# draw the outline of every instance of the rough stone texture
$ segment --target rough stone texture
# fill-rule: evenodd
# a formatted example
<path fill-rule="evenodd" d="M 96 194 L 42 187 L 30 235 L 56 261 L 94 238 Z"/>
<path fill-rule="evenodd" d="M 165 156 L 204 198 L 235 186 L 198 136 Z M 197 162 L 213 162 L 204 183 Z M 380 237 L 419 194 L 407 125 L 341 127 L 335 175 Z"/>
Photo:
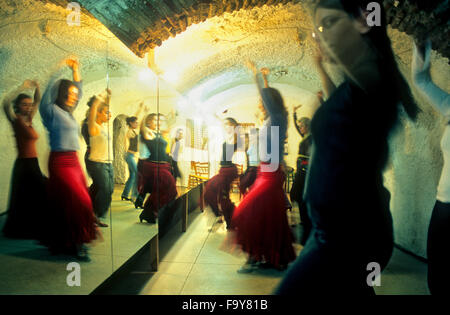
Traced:
<path fill-rule="evenodd" d="M 117 183 L 125 184 L 128 178 L 129 174 L 128 167 L 126 162 L 123 157 L 127 149 L 125 145 L 126 143 L 126 134 L 128 128 L 126 122 L 127 115 L 119 115 L 114 119 L 113 126 L 113 142 L 114 160 L 113 165 L 114 169 L 115 181 Z"/>
<path fill-rule="evenodd" d="M 78 2 L 88 11 L 105 25 L 137 55 L 142 57 L 148 51 L 162 44 L 167 39 L 183 32 L 190 26 L 205 21 L 210 18 L 241 10 L 265 5 L 270 6 L 289 3 L 311 3 L 315 1 L 285 0 L 233 0 L 229 1 L 217 0 L 160 0 L 146 1 L 124 0 L 116 1 L 100 0 L 79 0 Z M 388 22 L 392 27 L 422 41 L 426 34 L 433 34 L 432 39 L 433 48 L 446 57 L 450 57 L 450 48 L 448 44 L 450 28 L 447 22 L 450 13 L 447 1 L 429 1 L 409 0 L 403 1 L 383 0 L 386 9 Z M 56 0 L 49 1 L 65 6 L 68 1 Z"/>
<path fill-rule="evenodd" d="M 267 66 L 271 71 L 269 82 L 281 91 L 290 113 L 299 102 L 305 105 L 298 111 L 300 116 L 310 116 L 314 105 L 314 93 L 321 88 L 316 72 L 311 63 L 312 50 L 310 21 L 302 4 L 287 3 L 283 5 L 248 6 L 248 10 L 214 13 L 202 23 L 185 22 L 183 32 L 162 42 L 161 46 L 154 49 L 155 62 L 168 84 L 160 84 L 160 108 L 164 114 L 176 106 L 183 118 L 201 119 L 211 124 L 210 115 L 228 109 L 228 114 L 243 122 L 253 122 L 258 98 L 251 76 L 242 64 L 246 58 L 254 60 L 258 67 Z M 66 10 L 58 6 L 29 0 L 9 1 L 0 6 L 0 72 L 2 76 L 0 95 L 15 88 L 26 78 L 38 78 L 44 88 L 54 66 L 60 59 L 72 53 L 80 56 L 85 87 L 84 96 L 75 115 L 80 122 L 85 116 L 87 98 L 105 88 L 107 68 L 113 93 L 112 106 L 113 120 L 120 115 L 134 115 L 140 101 L 144 99 L 155 113 L 157 105 L 154 77 L 148 78 L 146 82 L 139 80 L 138 75 L 147 65 L 147 60 L 138 58 L 104 26 L 88 14 L 82 14 L 82 27 L 69 27 L 65 24 Z M 417 124 L 404 119 L 391 140 L 391 161 L 385 172 L 385 183 L 392 195 L 391 208 L 394 218 L 396 242 L 417 254 L 425 257 L 426 235 L 430 215 L 435 199 L 436 189 L 442 166 L 442 158 L 439 143 L 442 133 L 444 121 L 420 96 L 416 95 L 422 111 Z M 16 154 L 12 131 L 4 116 L 0 114 L 0 130 L 4 136 L 0 142 L 0 158 L 2 162 L 0 169 L 0 210 L 6 209 L 11 170 Z M 406 78 L 410 79 L 411 38 L 403 32 L 390 29 L 390 35 L 398 62 Z M 432 52 L 432 77 L 441 87 L 450 92 L 448 59 L 441 57 L 440 53 Z M 48 147 L 46 133 L 37 114 L 34 124 L 41 136 L 38 143 L 39 160 L 43 172 L 47 172 Z M 293 167 L 299 139 L 290 119 L 288 164 Z M 117 172 L 118 182 L 127 176 L 126 165 L 123 160 Z M 170 84 L 189 101 L 187 106 L 176 105 L 179 96 Z M 341 79 L 338 73 L 330 68 L 336 82 Z M 81 140 L 80 156 L 84 155 L 84 144 Z M 187 163 L 184 173 L 190 172 Z M 432 2 L 424 10 L 433 8 Z M 120 156 L 121 148 L 114 153 Z M 251 1 L 242 1 L 248 5 Z"/>

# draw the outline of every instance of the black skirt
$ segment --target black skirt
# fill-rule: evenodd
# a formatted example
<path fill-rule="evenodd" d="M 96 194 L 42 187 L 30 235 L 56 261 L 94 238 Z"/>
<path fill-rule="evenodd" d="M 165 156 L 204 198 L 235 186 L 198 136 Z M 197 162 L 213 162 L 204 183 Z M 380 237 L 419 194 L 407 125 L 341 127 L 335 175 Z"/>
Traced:
<path fill-rule="evenodd" d="M 18 158 L 15 162 L 12 175 L 9 205 L 5 224 L 3 228 L 3 234 L 7 237 L 13 238 L 34 239 L 39 238 L 40 232 L 39 227 L 41 226 L 40 221 L 42 211 L 46 211 L 46 177 L 43 176 L 40 170 L 37 158 Z"/>

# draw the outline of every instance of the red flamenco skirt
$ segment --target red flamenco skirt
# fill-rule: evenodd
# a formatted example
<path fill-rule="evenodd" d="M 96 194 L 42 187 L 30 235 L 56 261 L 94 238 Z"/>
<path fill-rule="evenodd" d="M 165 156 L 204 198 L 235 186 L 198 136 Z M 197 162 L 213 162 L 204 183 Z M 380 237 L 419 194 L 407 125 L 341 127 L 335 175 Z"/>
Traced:
<path fill-rule="evenodd" d="M 274 172 L 261 172 L 260 166 L 258 168 L 257 178 L 251 189 L 246 195 L 235 210 L 232 219 L 233 226 L 235 227 L 234 239 L 235 245 L 237 245 L 252 258 L 258 261 L 264 261 L 277 267 L 281 265 L 286 265 L 297 257 L 292 245 L 294 239 L 288 223 L 286 211 L 285 194 L 283 188 L 283 184 L 285 177 L 283 171 L 279 168 Z"/>
<path fill-rule="evenodd" d="M 89 243 L 101 235 L 95 223 L 95 217 L 91 200 L 87 187 L 87 182 L 79 162 L 76 152 L 51 152 L 49 160 L 49 179 L 47 189 L 50 206 L 49 211 L 46 216 L 47 231 L 42 238 L 42 243 L 47 246 L 52 252 L 59 253 L 71 253 L 85 243 Z"/>
<path fill-rule="evenodd" d="M 157 216 L 159 208 L 161 208 L 177 197 L 176 182 L 171 172 L 171 163 L 158 163 L 145 161 L 142 166 L 144 187 L 145 187 L 144 192 L 151 192 L 144 205 L 143 217 Z"/>

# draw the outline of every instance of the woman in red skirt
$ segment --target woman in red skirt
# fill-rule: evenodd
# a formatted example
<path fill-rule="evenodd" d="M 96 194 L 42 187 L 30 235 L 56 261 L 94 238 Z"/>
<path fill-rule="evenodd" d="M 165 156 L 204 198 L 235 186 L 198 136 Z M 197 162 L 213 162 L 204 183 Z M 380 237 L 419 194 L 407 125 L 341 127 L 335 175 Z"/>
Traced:
<path fill-rule="evenodd" d="M 97 238 L 98 232 L 96 225 L 96 221 L 87 187 L 87 182 L 79 162 L 77 154 L 79 147 L 79 126 L 72 114 L 76 107 L 81 96 L 81 79 L 78 61 L 73 59 L 67 59 L 66 64 L 73 70 L 73 81 L 67 80 L 57 81 L 59 73 L 53 76 L 44 94 L 39 108 L 42 120 L 49 133 L 51 151 L 49 161 L 49 172 L 48 195 L 51 205 L 47 220 L 47 234 L 42 237 L 42 243 L 48 247 L 53 254 L 67 254 L 76 256 L 80 260 L 89 260 L 85 243 L 89 243 Z"/>
<path fill-rule="evenodd" d="M 165 136 L 168 132 L 168 129 L 165 116 L 160 114 L 149 114 L 145 120 L 145 125 L 143 129 L 143 141 L 149 152 L 149 157 L 141 162 L 139 169 L 141 173 L 140 197 L 143 201 L 146 194 L 151 193 L 144 204 L 144 209 L 139 217 L 141 222 L 144 220 L 150 223 L 156 223 L 156 219 L 158 215 L 158 210 L 165 205 L 176 198 L 177 194 L 176 185 L 176 181 L 171 172 L 172 168 L 167 150 L 168 142 Z"/>
<path fill-rule="evenodd" d="M 256 267 L 257 263 L 266 263 L 263 265 L 282 269 L 286 268 L 288 263 L 294 260 L 296 256 L 292 244 L 294 240 L 292 233 L 289 227 L 286 212 L 286 197 L 283 188 L 285 177 L 283 168 L 283 150 L 287 132 L 287 113 L 280 93 L 275 89 L 268 87 L 263 88 L 258 79 L 255 66 L 249 62 L 249 66 L 254 71 L 256 80 L 261 96 L 263 105 L 268 115 L 260 134 L 259 148 L 261 164 L 258 168 L 257 178 L 250 191 L 235 210 L 232 219 L 232 223 L 235 228 L 234 241 L 241 249 L 249 255 L 247 263 L 240 268 L 238 272 L 250 272 Z M 264 70 L 264 79 L 269 70 Z"/>
<path fill-rule="evenodd" d="M 232 181 L 238 177 L 237 167 L 232 162 L 233 153 L 237 150 L 237 134 L 235 130 L 238 125 L 237 121 L 232 118 L 226 118 L 224 124 L 227 140 L 222 145 L 222 153 L 219 173 L 210 179 L 205 186 L 204 199 L 205 203 L 211 207 L 211 209 L 217 217 L 223 215 L 227 225 L 227 229 L 232 229 L 232 225 L 231 220 L 235 206 L 231 200 L 229 195 Z"/>

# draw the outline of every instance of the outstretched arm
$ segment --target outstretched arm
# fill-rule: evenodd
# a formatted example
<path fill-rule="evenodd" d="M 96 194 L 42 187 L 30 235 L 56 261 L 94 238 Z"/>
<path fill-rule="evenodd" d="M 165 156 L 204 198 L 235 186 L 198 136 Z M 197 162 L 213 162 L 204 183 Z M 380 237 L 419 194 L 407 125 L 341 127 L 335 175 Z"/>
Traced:
<path fill-rule="evenodd" d="M 8 120 L 12 123 L 17 118 L 12 106 L 12 103 L 15 97 L 27 88 L 27 81 L 29 81 L 30 80 L 26 80 L 22 85 L 15 90 L 9 93 L 4 97 L 3 104 L 3 108 L 6 116 Z"/>
<path fill-rule="evenodd" d="M 302 106 L 301 104 L 299 105 L 295 107 L 294 106 L 293 113 L 293 118 L 295 127 L 297 131 L 301 136 L 302 134 L 299 127 L 297 120 L 297 115 L 296 113 L 297 109 L 301 107 Z"/>
<path fill-rule="evenodd" d="M 31 82 L 34 85 L 35 89 L 33 104 L 33 109 L 30 115 L 30 118 L 33 119 L 39 107 L 39 104 L 41 100 L 40 89 L 39 83 L 35 80 Z"/>
<path fill-rule="evenodd" d="M 436 85 L 432 80 L 430 70 L 431 43 L 428 39 L 424 46 L 420 46 L 415 43 L 413 50 L 412 75 L 414 84 L 433 106 L 444 115 L 450 115 L 450 99 L 449 94 Z"/>

